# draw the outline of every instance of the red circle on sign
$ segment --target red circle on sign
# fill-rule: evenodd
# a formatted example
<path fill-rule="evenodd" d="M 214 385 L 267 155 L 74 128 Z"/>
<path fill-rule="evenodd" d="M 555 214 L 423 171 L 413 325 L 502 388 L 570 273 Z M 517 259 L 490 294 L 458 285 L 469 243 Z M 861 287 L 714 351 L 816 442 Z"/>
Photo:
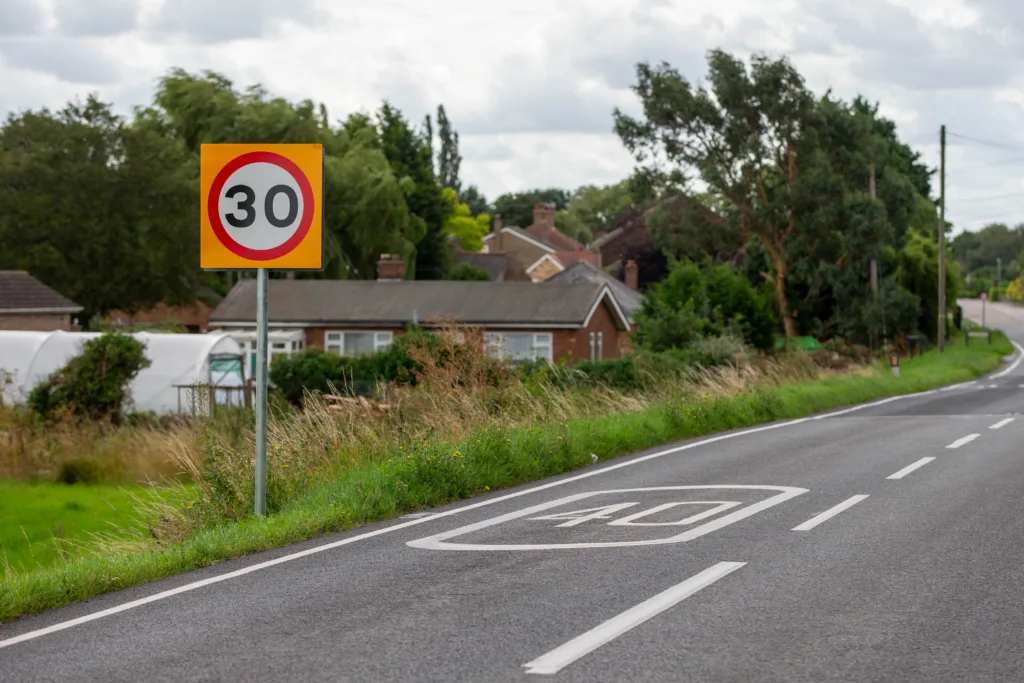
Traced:
<path fill-rule="evenodd" d="M 279 258 L 286 255 L 296 248 L 304 239 L 312 226 L 314 202 L 312 188 L 304 173 L 293 161 L 281 155 L 272 152 L 258 151 L 244 154 L 234 159 L 222 168 L 213 181 L 208 197 L 207 211 L 213 232 L 224 247 L 236 255 L 250 260 L 263 261 Z M 286 171 L 299 185 L 303 201 L 303 211 L 298 227 L 293 235 L 279 246 L 263 250 L 246 247 L 240 244 L 229 235 L 222 223 L 219 210 L 220 194 L 229 177 L 238 170 L 253 163 L 267 163 L 275 165 Z"/>

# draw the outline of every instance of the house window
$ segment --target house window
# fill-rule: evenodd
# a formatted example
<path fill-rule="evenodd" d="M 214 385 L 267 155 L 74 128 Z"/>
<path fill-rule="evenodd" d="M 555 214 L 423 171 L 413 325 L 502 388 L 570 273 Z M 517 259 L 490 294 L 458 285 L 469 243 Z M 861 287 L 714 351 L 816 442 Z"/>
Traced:
<path fill-rule="evenodd" d="M 546 360 L 553 363 L 553 343 L 552 334 L 548 333 L 485 333 L 485 343 L 489 352 L 499 358 L 511 360 L 514 364 L 528 360 Z"/>
<path fill-rule="evenodd" d="M 326 350 L 335 352 L 344 356 L 355 356 L 373 353 L 386 347 L 393 342 L 393 333 L 389 331 L 385 332 L 375 331 L 330 331 L 325 334 L 325 346 Z"/>

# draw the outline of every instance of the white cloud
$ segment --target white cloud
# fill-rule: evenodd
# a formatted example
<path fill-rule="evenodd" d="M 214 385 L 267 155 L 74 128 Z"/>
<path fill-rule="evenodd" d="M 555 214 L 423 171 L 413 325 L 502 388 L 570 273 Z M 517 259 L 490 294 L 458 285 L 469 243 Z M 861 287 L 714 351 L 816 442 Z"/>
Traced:
<path fill-rule="evenodd" d="M 613 182 L 629 173 L 632 161 L 611 132 L 613 107 L 636 108 L 630 89 L 636 61 L 668 61 L 696 82 L 705 76 L 705 51 L 715 46 L 743 55 L 762 50 L 789 56 L 813 89 L 849 98 L 859 93 L 881 103 L 883 112 L 897 122 L 902 136 L 937 166 L 939 125 L 949 126 L 948 216 L 959 226 L 979 227 L 988 220 L 1024 221 L 1024 164 L 1024 131 L 1018 130 L 1024 107 L 1024 5 L 1017 0 L 786 0 L 770 3 L 756 0 L 583 0 L 552 2 L 548 0 L 431 0 L 292 0 L 95 0 L 2 0 L 0 14 L 0 113 L 61 104 L 94 91 L 124 111 L 149 100 L 156 80 L 174 66 L 220 71 L 241 86 L 261 81 L 275 95 L 325 102 L 333 118 L 375 109 L 385 97 L 417 124 L 441 102 L 463 139 L 463 182 L 476 184 L 490 197 L 528 187 Z M 1003 148 L 960 138 L 956 134 L 1007 145 Z"/>

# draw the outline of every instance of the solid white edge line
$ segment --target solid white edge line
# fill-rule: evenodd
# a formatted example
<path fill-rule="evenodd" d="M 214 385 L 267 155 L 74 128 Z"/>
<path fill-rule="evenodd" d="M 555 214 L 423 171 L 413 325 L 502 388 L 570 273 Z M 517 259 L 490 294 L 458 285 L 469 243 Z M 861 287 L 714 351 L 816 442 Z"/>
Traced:
<path fill-rule="evenodd" d="M 990 379 L 998 379 L 1012 373 L 1024 360 L 1024 346 L 1021 346 L 1018 342 L 1011 342 L 1017 351 L 1017 358 L 1009 367 L 998 373 L 990 376 Z"/>
<path fill-rule="evenodd" d="M 902 478 L 908 474 L 936 459 L 933 457 L 925 457 L 887 477 L 886 479 L 893 480 L 897 480 Z"/>
<path fill-rule="evenodd" d="M 1005 426 L 1013 422 L 1016 419 L 1013 417 L 1009 417 L 998 422 L 994 424 L 989 427 L 990 430 L 995 430 L 1000 429 Z"/>
<path fill-rule="evenodd" d="M 524 665 L 527 674 L 552 675 L 637 626 L 668 609 L 734 571 L 744 566 L 745 562 L 720 562 L 612 618 L 592 629 Z"/>
<path fill-rule="evenodd" d="M 957 449 L 971 442 L 981 436 L 977 433 L 973 433 L 959 439 L 946 446 L 947 449 Z"/>
<path fill-rule="evenodd" d="M 858 494 L 813 517 L 805 522 L 792 529 L 792 531 L 808 531 L 831 518 L 848 509 L 854 505 L 870 497 L 864 494 Z"/>
<path fill-rule="evenodd" d="M 617 464 L 497 497 L 368 532 L 294 553 L 148 596 L 74 619 L 29 632 L 0 641 L 0 649 L 138 607 L 183 593 L 284 563 L 337 548 L 351 543 L 501 502 L 638 464 L 657 458 L 729 439 L 791 426 L 857 411 L 897 400 L 934 393 L 934 391 L 901 395 L 859 405 L 836 412 L 784 421 L 715 436 L 627 460 Z"/>

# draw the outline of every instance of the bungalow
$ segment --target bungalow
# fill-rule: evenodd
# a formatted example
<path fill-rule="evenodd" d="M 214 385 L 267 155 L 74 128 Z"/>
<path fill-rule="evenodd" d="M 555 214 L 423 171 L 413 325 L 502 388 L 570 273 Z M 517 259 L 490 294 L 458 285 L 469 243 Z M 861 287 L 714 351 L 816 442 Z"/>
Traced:
<path fill-rule="evenodd" d="M 554 224 L 555 208 L 550 204 L 536 204 L 534 208 L 534 222 L 529 227 L 503 226 L 500 215 L 495 215 L 491 232 L 483 238 L 485 253 L 506 253 L 518 260 L 533 282 L 544 281 L 581 260 L 596 266 L 600 266 L 599 253 L 587 250 L 581 243 L 557 229 Z"/>
<path fill-rule="evenodd" d="M 543 359 L 550 361 L 619 358 L 630 350 L 630 322 L 606 282 L 556 283 L 461 281 L 403 281 L 400 276 L 404 269 L 396 256 L 384 255 L 378 265 L 377 281 L 273 279 L 269 284 L 269 320 L 272 338 L 270 353 L 290 353 L 305 347 L 318 347 L 350 356 L 383 349 L 410 323 L 429 328 L 447 324 L 482 329 L 495 354 L 512 360 Z M 253 332 L 256 318 L 256 281 L 244 279 L 229 292 L 210 317 L 210 326 L 234 333 L 249 354 L 255 353 Z"/>
<path fill-rule="evenodd" d="M 82 312 L 83 308 L 65 297 L 24 271 L 0 271 L 0 329 L 7 330 L 40 331 L 72 330 L 71 316 Z"/>
<path fill-rule="evenodd" d="M 642 306 L 642 295 L 637 291 L 638 285 L 638 271 L 636 262 L 631 260 L 626 262 L 625 271 L 626 282 L 623 282 L 604 271 L 585 261 L 579 261 L 546 281 L 545 285 L 556 283 L 599 283 L 607 286 L 626 317 L 632 329 L 635 324 L 635 312 Z"/>

